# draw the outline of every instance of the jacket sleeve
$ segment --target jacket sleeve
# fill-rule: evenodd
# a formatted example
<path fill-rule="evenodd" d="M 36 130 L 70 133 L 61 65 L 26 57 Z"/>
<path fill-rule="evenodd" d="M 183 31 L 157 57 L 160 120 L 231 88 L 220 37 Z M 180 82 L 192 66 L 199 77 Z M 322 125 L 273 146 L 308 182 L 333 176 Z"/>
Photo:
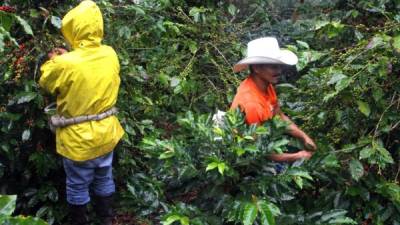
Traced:
<path fill-rule="evenodd" d="M 53 95 L 57 94 L 61 85 L 64 68 L 63 63 L 61 63 L 57 58 L 59 57 L 56 57 L 56 58 L 49 60 L 42 65 L 41 68 L 41 76 L 39 82 L 40 87 L 44 89 L 46 91 Z"/>

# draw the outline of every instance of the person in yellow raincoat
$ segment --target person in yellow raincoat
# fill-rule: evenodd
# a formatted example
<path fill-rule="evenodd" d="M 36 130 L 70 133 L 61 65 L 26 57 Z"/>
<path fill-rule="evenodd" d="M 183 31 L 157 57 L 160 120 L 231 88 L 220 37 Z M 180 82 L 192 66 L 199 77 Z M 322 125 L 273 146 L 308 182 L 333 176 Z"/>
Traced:
<path fill-rule="evenodd" d="M 61 31 L 66 41 L 71 47 L 73 51 L 67 52 L 59 49 L 49 54 L 50 59 L 42 65 L 39 83 L 43 89 L 57 97 L 57 114 L 66 118 L 72 118 L 85 115 L 97 115 L 109 110 L 116 104 L 120 82 L 119 72 L 120 68 L 117 56 L 113 48 L 102 44 L 103 32 L 103 18 L 100 10 L 94 2 L 89 0 L 84 0 L 77 6 L 67 13 L 62 20 Z M 97 121 L 88 121 L 56 128 L 56 145 L 57 151 L 63 158 L 63 163 L 66 174 L 66 185 L 67 201 L 70 206 L 70 214 L 73 224 L 89 224 L 86 205 L 90 202 L 89 190 L 93 194 L 94 208 L 101 220 L 101 224 L 112 224 L 112 196 L 115 191 L 115 186 L 112 176 L 112 170 L 113 150 L 125 132 L 116 117 L 112 115 Z"/>

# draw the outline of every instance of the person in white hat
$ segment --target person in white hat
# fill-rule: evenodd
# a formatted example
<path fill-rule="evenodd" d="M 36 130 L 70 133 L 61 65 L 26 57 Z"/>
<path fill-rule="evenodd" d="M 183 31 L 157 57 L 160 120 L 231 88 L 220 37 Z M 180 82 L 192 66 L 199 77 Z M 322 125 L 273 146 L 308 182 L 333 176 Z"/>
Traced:
<path fill-rule="evenodd" d="M 249 42 L 247 48 L 247 57 L 238 62 L 234 67 L 234 72 L 239 72 L 248 68 L 251 74 L 240 84 L 231 106 L 231 109 L 240 108 L 245 114 L 247 124 L 260 124 L 272 118 L 273 116 L 278 115 L 284 120 L 290 122 L 288 133 L 294 137 L 300 139 L 304 144 L 307 150 L 303 150 L 293 153 L 271 154 L 269 158 L 274 161 L 283 162 L 294 161 L 303 158 L 310 158 L 317 147 L 312 139 L 289 119 L 280 109 L 276 93 L 273 85 L 278 82 L 281 72 L 282 65 L 295 65 L 299 59 L 292 51 L 280 49 L 276 38 L 270 37 L 264 37 Z"/>

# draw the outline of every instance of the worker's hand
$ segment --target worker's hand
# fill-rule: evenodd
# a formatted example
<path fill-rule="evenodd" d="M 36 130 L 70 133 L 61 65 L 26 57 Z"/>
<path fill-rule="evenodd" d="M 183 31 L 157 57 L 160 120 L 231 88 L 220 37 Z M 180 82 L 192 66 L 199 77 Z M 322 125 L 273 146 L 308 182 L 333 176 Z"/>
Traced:
<path fill-rule="evenodd" d="M 300 151 L 296 153 L 296 154 L 299 159 L 302 158 L 306 159 L 310 159 L 312 157 L 313 153 L 309 151 L 303 150 Z"/>
<path fill-rule="evenodd" d="M 306 135 L 303 139 L 303 141 L 304 145 L 307 150 L 315 151 L 317 150 L 317 146 L 316 145 L 312 139 Z"/>
<path fill-rule="evenodd" d="M 49 59 L 53 59 L 56 56 L 64 54 L 68 52 L 66 49 L 62 48 L 55 48 L 49 53 L 48 54 Z"/>

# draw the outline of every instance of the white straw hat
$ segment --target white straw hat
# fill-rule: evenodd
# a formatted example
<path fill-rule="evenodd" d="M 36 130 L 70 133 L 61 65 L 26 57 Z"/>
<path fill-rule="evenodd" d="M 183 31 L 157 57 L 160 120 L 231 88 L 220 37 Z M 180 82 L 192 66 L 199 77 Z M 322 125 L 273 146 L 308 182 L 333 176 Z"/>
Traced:
<path fill-rule="evenodd" d="M 297 56 L 293 52 L 288 50 L 280 49 L 277 39 L 273 37 L 265 37 L 250 41 L 247 46 L 247 57 L 238 62 L 234 67 L 234 72 L 239 72 L 245 69 L 252 64 L 278 64 L 293 65 L 297 64 L 298 60 Z"/>

